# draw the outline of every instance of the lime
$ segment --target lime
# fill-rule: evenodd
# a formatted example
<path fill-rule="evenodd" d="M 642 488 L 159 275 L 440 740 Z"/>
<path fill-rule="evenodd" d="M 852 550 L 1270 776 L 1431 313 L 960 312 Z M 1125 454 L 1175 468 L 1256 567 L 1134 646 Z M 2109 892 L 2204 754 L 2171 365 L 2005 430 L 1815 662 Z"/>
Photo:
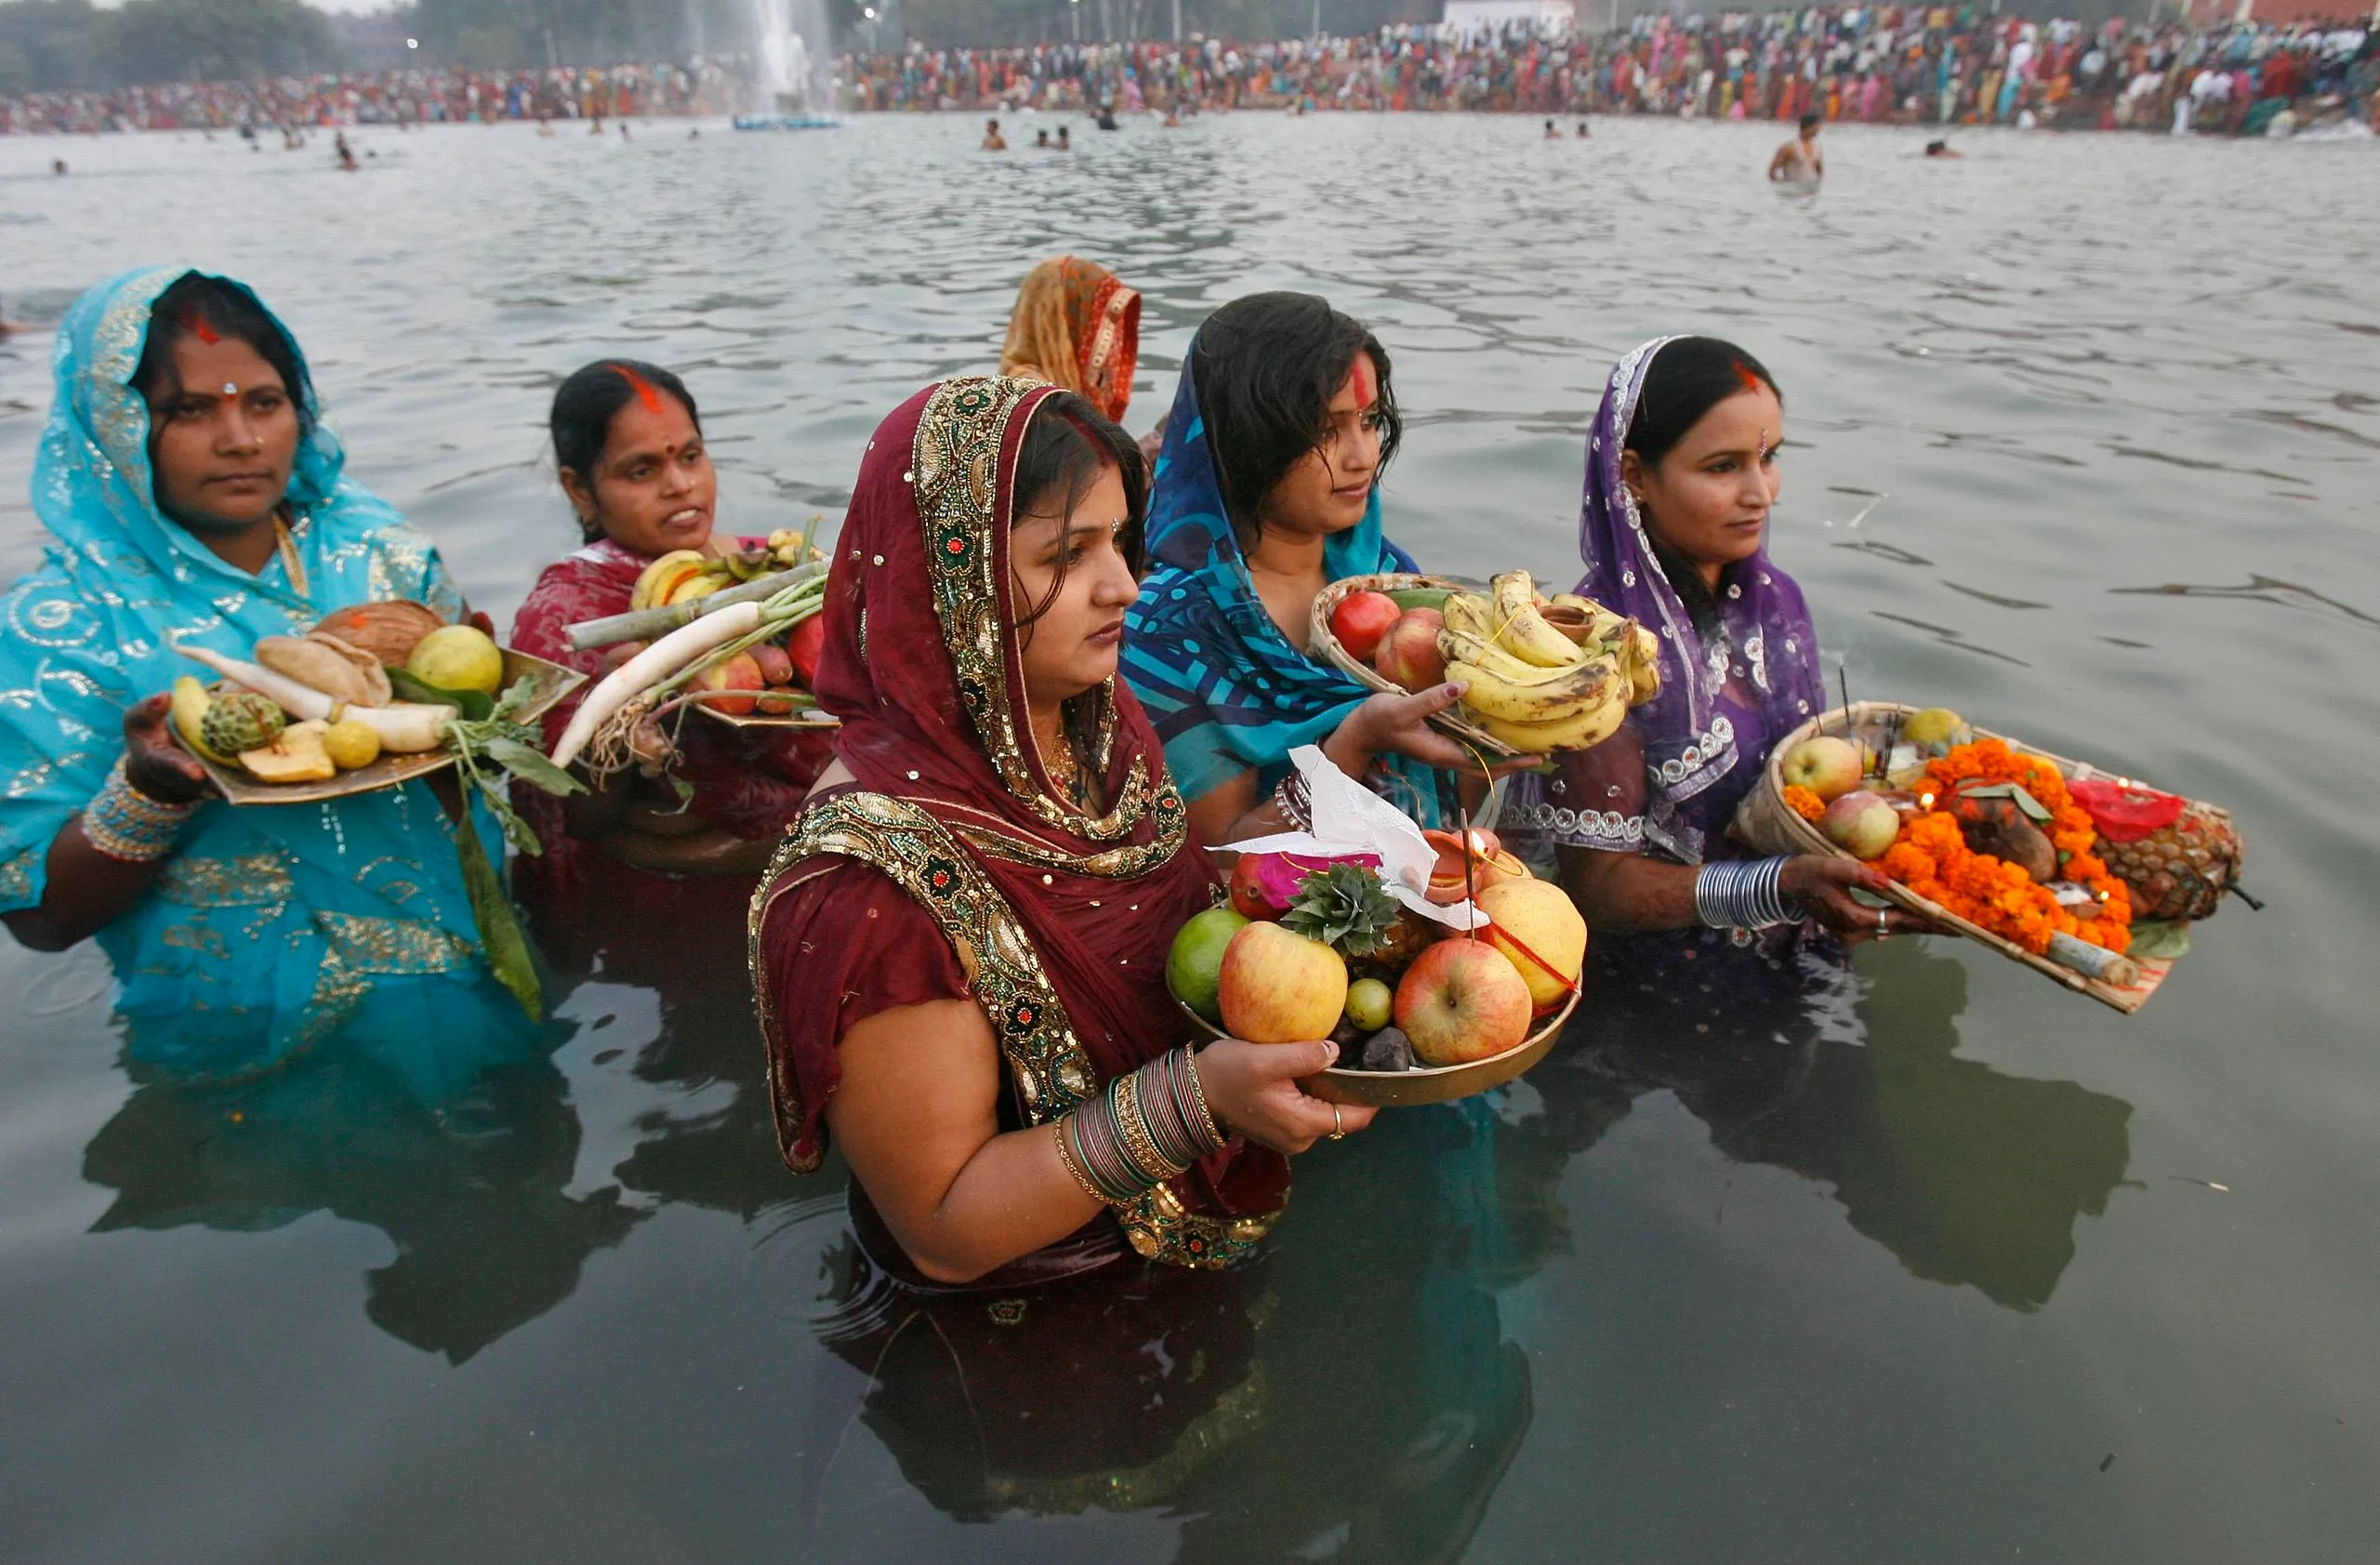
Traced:
<path fill-rule="evenodd" d="M 1187 922 L 1174 938 L 1168 959 L 1167 976 L 1171 993 L 1209 1021 L 1221 1022 L 1217 989 L 1224 953 L 1233 936 L 1250 921 L 1227 906 L 1207 909 Z"/>
<path fill-rule="evenodd" d="M 476 691 L 493 697 L 502 687 L 504 670 L 502 655 L 493 639 L 472 626 L 446 626 L 422 638 L 406 660 L 405 670 L 424 683 L 447 691 Z"/>
<path fill-rule="evenodd" d="M 333 763 L 341 770 L 353 770 L 369 764 L 379 757 L 382 746 L 377 732 L 363 722 L 349 717 L 331 724 L 322 736 L 323 748 Z"/>

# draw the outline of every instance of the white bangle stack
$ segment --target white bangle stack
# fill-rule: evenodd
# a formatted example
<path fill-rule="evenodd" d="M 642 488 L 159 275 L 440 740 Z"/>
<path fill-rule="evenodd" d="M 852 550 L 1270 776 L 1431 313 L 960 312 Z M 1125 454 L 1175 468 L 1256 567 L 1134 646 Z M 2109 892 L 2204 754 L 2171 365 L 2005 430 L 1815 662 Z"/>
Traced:
<path fill-rule="evenodd" d="M 1696 912 L 1700 922 L 1712 928 L 1762 929 L 1794 922 L 1795 916 L 1785 906 L 1781 890 L 1781 871 L 1789 859 L 1780 856 L 1755 860 L 1730 860 L 1705 864 L 1699 869 L 1695 883 Z"/>

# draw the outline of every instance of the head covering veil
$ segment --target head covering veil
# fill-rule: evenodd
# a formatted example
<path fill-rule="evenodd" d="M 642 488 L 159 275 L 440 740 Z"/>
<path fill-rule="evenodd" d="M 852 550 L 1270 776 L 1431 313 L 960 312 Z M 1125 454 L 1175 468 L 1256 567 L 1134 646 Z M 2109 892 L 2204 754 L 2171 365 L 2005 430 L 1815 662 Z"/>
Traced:
<path fill-rule="evenodd" d="M 1715 594 L 1722 635 L 1706 643 L 1663 566 L 1621 471 L 1625 442 L 1656 356 L 1673 336 L 1640 344 L 1615 365 L 1593 428 L 1586 460 L 1580 546 L 1586 571 L 1577 590 L 1659 632 L 1661 692 L 1629 716 L 1642 739 L 1646 769 L 1646 833 L 1686 863 L 1700 862 L 1707 836 L 1724 829 L 1744 789 L 1740 780 L 1704 801 L 1739 763 L 1739 741 L 1755 746 L 1751 760 L 1816 710 L 1824 690 L 1816 633 L 1804 596 L 1794 580 L 1770 560 L 1765 537 L 1755 555 L 1726 567 Z M 1741 735 L 1721 701 L 1730 685 L 1731 665 L 1761 717 L 1764 736 Z"/>
<path fill-rule="evenodd" d="M 1228 514 L 1219 467 L 1197 398 L 1195 339 L 1183 365 L 1156 470 L 1145 535 L 1150 560 L 1139 597 L 1129 612 L 1124 670 L 1165 744 L 1168 763 L 1185 795 L 1195 799 L 1251 767 L 1265 787 L 1286 772 L 1290 749 L 1322 741 L 1371 691 L 1338 669 L 1303 654 L 1274 623 L 1258 595 Z M 1325 540 L 1325 565 L 1331 578 L 1418 569 L 1410 556 L 1384 537 L 1376 488 L 1357 526 Z M 1429 769 L 1397 759 L 1397 803 L 1426 824 L 1435 823 L 1436 789 Z"/>
<path fill-rule="evenodd" d="M 824 1147 L 820 1117 L 837 1075 L 832 997 L 774 992 L 762 933 L 774 901 L 850 859 L 881 870 L 928 911 L 959 955 L 970 989 L 990 1021 L 1025 1123 L 1051 1121 L 1102 1085 L 1183 1041 L 1185 1028 L 1167 995 L 1162 972 L 1173 933 L 1211 900 L 1212 871 L 1196 843 L 1155 734 L 1133 694 L 1115 678 L 1069 703 L 1068 724 L 1104 783 L 1104 814 L 1090 815 L 1053 785 L 1025 708 L 1021 640 L 1006 606 L 1017 458 L 1029 423 L 1055 388 L 1022 378 L 957 378 L 922 391 L 884 420 L 868 446 L 831 571 L 816 691 L 822 708 L 842 720 L 836 750 L 858 786 L 820 795 L 796 824 L 753 901 L 753 964 L 783 1150 L 794 1167 L 813 1166 Z M 1236 1143 L 1117 1215 L 1136 1250 L 1184 1265 L 1223 1265 L 1250 1250 L 1285 1198 L 1287 1164 L 1271 1152 Z"/>
<path fill-rule="evenodd" d="M 1000 374 L 1035 376 L 1085 396 L 1108 420 L 1121 421 L 1129 406 L 1136 366 L 1142 297 L 1099 264 L 1071 255 L 1045 259 L 1030 270 L 1022 283 L 1001 352 Z"/>
<path fill-rule="evenodd" d="M 121 750 L 123 711 L 200 667 L 174 651 L 174 638 L 245 658 L 263 635 L 301 633 L 332 608 L 401 596 L 424 601 L 452 619 L 462 602 L 427 539 L 390 507 L 343 476 L 344 450 L 321 416 L 311 383 L 288 388 L 305 418 L 286 497 L 287 544 L 255 576 L 228 564 L 159 511 L 154 496 L 148 408 L 135 380 L 155 300 L 185 269 L 130 272 L 83 295 L 60 324 L 53 354 L 56 394 L 35 458 L 32 502 L 49 536 L 44 565 L 0 596 L 0 911 L 42 902 L 50 842 L 98 791 Z M 134 1021 L 134 1054 L 209 1072 L 261 1066 L 353 1020 L 367 993 L 395 975 L 476 981 L 482 962 L 448 818 L 422 784 L 315 805 L 238 808 L 210 801 L 186 828 L 154 890 L 99 935 L 125 986 L 120 1006 Z"/>

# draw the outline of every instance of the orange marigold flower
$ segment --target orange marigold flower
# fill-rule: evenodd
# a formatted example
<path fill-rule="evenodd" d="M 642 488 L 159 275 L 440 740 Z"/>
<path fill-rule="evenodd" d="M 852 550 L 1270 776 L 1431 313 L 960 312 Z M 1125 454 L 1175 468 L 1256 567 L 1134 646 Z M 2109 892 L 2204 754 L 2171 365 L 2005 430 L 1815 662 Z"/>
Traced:
<path fill-rule="evenodd" d="M 1787 785 L 1782 790 L 1782 797 L 1785 803 L 1803 818 L 1815 822 L 1825 815 L 1826 803 L 1811 789 L 1796 785 Z"/>

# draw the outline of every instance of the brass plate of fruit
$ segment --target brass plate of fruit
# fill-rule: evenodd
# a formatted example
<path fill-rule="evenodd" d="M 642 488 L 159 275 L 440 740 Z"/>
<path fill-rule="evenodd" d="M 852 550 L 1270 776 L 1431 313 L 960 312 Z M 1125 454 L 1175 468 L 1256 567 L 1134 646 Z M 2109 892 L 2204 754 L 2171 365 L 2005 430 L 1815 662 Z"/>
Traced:
<path fill-rule="evenodd" d="M 1559 1010 L 1540 1019 L 1535 1031 L 1515 1047 L 1488 1058 L 1448 1067 L 1420 1067 L 1405 1071 L 1371 1071 L 1336 1067 L 1300 1081 L 1301 1088 L 1320 1100 L 1351 1106 L 1382 1107 L 1420 1106 L 1457 1101 L 1510 1082 L 1539 1064 L 1550 1051 L 1578 1002 L 1579 995 L 1574 990 Z M 1176 1004 L 1204 1036 L 1220 1039 L 1228 1035 L 1176 998 Z"/>
<path fill-rule="evenodd" d="M 454 765 L 453 755 L 443 748 L 406 755 L 385 755 L 362 767 L 319 781 L 266 784 L 234 766 L 228 767 L 192 753 L 224 797 L 232 805 L 278 805 L 317 802 L 398 786 Z M 502 650 L 505 688 L 525 676 L 535 681 L 533 698 L 521 713 L 522 720 L 533 723 L 588 681 L 584 673 L 507 647 Z"/>

